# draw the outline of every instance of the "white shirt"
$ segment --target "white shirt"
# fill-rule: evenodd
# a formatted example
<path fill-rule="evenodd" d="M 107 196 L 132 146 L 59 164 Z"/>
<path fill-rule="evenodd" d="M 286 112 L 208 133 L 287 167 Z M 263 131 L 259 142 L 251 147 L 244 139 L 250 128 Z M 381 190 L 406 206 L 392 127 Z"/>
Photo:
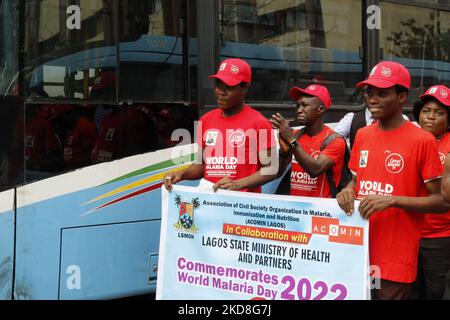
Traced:
<path fill-rule="evenodd" d="M 345 115 L 339 122 L 334 129 L 334 131 L 340 134 L 346 138 L 347 139 L 349 139 L 350 135 L 350 133 L 351 123 L 355 114 L 356 113 L 350 112 Z M 371 113 L 370 112 L 366 107 L 365 109 L 365 118 L 367 125 L 371 125 L 374 120 Z M 409 118 L 403 114 L 403 118 L 409 122 Z"/>

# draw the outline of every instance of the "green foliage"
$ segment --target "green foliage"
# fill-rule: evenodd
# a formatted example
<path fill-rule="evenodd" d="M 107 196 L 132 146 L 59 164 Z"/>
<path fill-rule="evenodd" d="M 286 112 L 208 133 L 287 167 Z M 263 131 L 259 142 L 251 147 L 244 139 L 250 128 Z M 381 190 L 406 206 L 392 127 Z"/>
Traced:
<path fill-rule="evenodd" d="M 415 59 L 436 60 L 450 62 L 450 30 L 446 30 L 445 32 L 441 32 L 440 22 L 436 16 L 436 12 L 431 12 L 429 16 L 429 23 L 419 26 L 415 18 L 410 18 L 405 21 L 400 22 L 404 28 L 403 31 L 392 32 L 390 37 L 385 38 L 389 41 L 393 42 L 393 49 L 388 52 L 398 57 Z"/>

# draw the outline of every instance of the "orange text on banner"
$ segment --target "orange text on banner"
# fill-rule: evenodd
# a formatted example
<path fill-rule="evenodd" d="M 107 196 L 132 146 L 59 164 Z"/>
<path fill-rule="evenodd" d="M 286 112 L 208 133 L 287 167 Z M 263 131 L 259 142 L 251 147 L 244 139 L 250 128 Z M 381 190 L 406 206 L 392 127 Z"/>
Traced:
<path fill-rule="evenodd" d="M 237 235 L 245 237 L 250 237 L 254 238 L 267 239 L 277 241 L 287 242 L 301 244 L 308 244 L 312 234 L 299 232 L 280 230 L 276 229 L 264 228 L 250 226 L 246 226 L 231 224 L 223 224 L 223 234 Z"/>

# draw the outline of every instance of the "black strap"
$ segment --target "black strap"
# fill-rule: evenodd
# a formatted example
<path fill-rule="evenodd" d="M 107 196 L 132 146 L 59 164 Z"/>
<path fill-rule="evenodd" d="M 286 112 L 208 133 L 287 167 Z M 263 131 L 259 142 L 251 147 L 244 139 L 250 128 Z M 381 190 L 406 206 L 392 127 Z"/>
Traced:
<path fill-rule="evenodd" d="M 332 168 L 331 168 L 326 171 L 326 175 L 328 179 L 330 187 L 330 191 L 332 195 L 333 199 L 334 197 L 335 199 L 338 192 L 337 186 L 333 176 Z M 322 151 L 332 142 L 336 139 L 339 138 L 343 138 L 340 134 L 336 133 L 332 133 L 324 139 L 319 150 Z"/>
<path fill-rule="evenodd" d="M 366 111 L 365 107 L 364 109 L 354 114 L 354 116 L 351 123 L 349 136 L 350 142 L 350 147 L 353 148 L 353 146 L 357 131 L 361 128 L 366 126 L 367 125 L 365 115 L 365 109 Z"/>
<path fill-rule="evenodd" d="M 289 195 L 290 193 L 291 168 L 290 167 L 284 176 L 277 189 L 276 194 Z M 330 186 L 330 191 L 334 199 L 338 192 L 337 186 L 334 180 L 333 173 L 332 174 L 332 168 L 328 170 L 327 169 L 326 173 Z M 321 144 L 320 151 L 322 151 L 333 141 L 338 138 L 344 138 L 337 133 L 332 133 L 325 138 Z M 300 129 L 294 137 L 298 140 L 305 132 L 304 128 Z M 292 154 L 289 155 L 292 157 Z"/>
<path fill-rule="evenodd" d="M 295 135 L 295 139 L 297 140 L 303 135 L 305 131 L 305 127 L 304 127 L 298 131 Z"/>

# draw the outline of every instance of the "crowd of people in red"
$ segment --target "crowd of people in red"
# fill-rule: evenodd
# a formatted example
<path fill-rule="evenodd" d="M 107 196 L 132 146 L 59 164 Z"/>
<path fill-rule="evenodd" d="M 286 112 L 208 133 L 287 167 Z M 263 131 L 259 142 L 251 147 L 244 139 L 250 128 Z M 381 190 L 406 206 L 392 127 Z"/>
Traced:
<path fill-rule="evenodd" d="M 186 123 L 186 119 L 193 116 L 190 109 L 177 106 L 137 104 L 125 105 L 102 105 L 90 104 L 82 105 L 60 104 L 42 104 L 27 106 L 25 126 L 25 154 L 27 178 L 32 180 L 34 173 L 37 179 L 49 174 L 80 168 L 92 164 L 109 161 L 173 146 L 179 142 L 170 140 L 172 132 Z M 92 87 L 91 95 L 93 99 L 104 99 L 113 94 L 115 80 L 113 74 L 106 72 L 100 74 L 95 80 Z"/>

